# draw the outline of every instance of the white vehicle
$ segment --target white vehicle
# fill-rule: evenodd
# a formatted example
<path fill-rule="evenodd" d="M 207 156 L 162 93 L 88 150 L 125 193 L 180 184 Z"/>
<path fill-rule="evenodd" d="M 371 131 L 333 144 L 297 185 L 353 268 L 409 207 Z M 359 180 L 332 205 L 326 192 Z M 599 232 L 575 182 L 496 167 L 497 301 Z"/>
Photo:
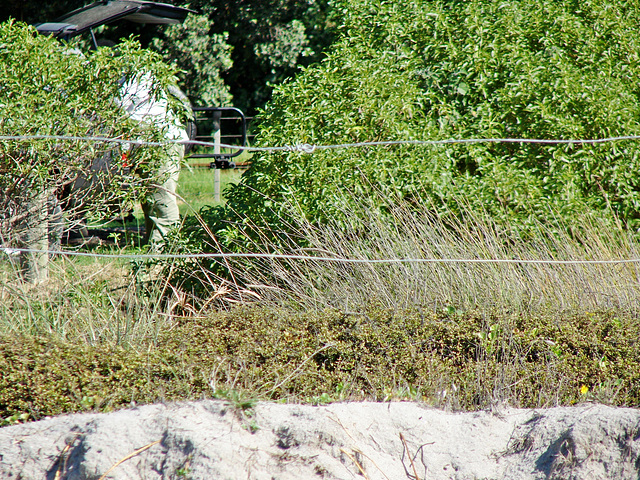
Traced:
<path fill-rule="evenodd" d="M 97 27 L 117 21 L 124 20 L 140 23 L 155 24 L 175 24 L 182 23 L 188 14 L 197 12 L 184 8 L 155 2 L 128 0 L 103 0 L 89 5 L 66 14 L 52 22 L 43 23 L 36 25 L 36 29 L 42 34 L 50 35 L 63 40 L 68 40 L 73 37 L 86 33 L 91 35 L 94 47 L 98 47 L 93 30 Z"/>

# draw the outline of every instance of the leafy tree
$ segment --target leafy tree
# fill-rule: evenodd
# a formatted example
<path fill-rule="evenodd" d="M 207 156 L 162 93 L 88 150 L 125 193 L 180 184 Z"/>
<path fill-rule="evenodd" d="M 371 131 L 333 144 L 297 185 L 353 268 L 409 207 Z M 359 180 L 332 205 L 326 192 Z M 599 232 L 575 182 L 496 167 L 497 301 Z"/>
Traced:
<path fill-rule="evenodd" d="M 225 0 L 197 0 L 189 2 L 192 8 L 207 14 L 213 23 L 212 33 L 220 35 L 228 35 L 228 42 L 232 49 L 233 68 L 225 72 L 224 78 L 234 98 L 234 105 L 252 114 L 264 105 L 270 98 L 274 86 L 295 75 L 300 67 L 307 66 L 319 61 L 328 45 L 333 41 L 333 23 L 331 2 L 327 0 L 241 0 L 231 3 Z"/>
<path fill-rule="evenodd" d="M 190 14 L 183 24 L 169 26 L 162 35 L 151 40 L 150 47 L 160 53 L 166 63 L 173 65 L 179 70 L 178 77 L 182 88 L 194 104 L 205 105 L 225 106 L 230 104 L 231 100 L 229 89 L 221 75 L 232 67 L 231 50 L 226 32 L 209 34 L 213 23 L 206 16 Z"/>
<path fill-rule="evenodd" d="M 121 80 L 131 78 L 145 70 L 157 79 L 157 88 L 165 87 L 174 80 L 174 71 L 163 63 L 158 55 L 143 49 L 134 41 L 125 41 L 117 51 L 105 48 L 84 55 L 50 37 L 37 35 L 34 28 L 18 22 L 8 21 L 0 25 L 0 136 L 18 137 L 0 141 L 0 242 L 7 246 L 47 246 L 47 222 L 54 218 L 59 206 L 65 205 L 69 214 L 86 215 L 102 218 L 115 206 L 146 194 L 146 186 L 158 170 L 157 158 L 151 148 L 138 149 L 130 159 L 136 166 L 130 171 L 123 163 L 116 144 L 105 142 L 86 142 L 75 138 L 92 136 L 160 141 L 162 132 L 153 126 L 145 127 L 128 119 L 114 100 L 118 97 Z M 29 136 L 41 136 L 45 138 L 33 139 Z M 92 188 L 83 188 L 90 182 Z M 134 169 L 139 175 L 131 175 Z"/>
<path fill-rule="evenodd" d="M 638 100 L 640 7 L 634 2 L 592 0 L 583 2 L 539 0 L 410 1 L 360 0 L 338 2 L 340 38 L 322 63 L 305 69 L 295 80 L 278 86 L 263 113 L 258 144 L 268 146 L 307 143 L 318 145 L 387 140 L 433 140 L 483 138 L 595 139 L 604 137 L 640 134 L 640 104 Z M 577 142 L 566 145 L 492 142 L 419 146 L 389 146 L 315 151 L 312 155 L 296 152 L 255 154 L 252 168 L 244 175 L 241 183 L 228 192 L 228 209 L 210 214 L 211 222 L 222 227 L 225 220 L 239 214 L 239 224 L 220 231 L 230 238 L 251 238 L 252 231 L 242 226 L 250 223 L 283 230 L 292 205 L 311 222 L 339 221 L 356 199 L 370 199 L 384 215 L 384 200 L 429 203 L 439 212 L 455 212 L 461 202 L 486 211 L 516 233 L 524 233 L 532 223 L 552 221 L 551 214 L 568 224 L 581 215 L 618 216 L 631 228 L 638 229 L 640 199 L 640 151 L 637 140 L 590 145 Z"/>

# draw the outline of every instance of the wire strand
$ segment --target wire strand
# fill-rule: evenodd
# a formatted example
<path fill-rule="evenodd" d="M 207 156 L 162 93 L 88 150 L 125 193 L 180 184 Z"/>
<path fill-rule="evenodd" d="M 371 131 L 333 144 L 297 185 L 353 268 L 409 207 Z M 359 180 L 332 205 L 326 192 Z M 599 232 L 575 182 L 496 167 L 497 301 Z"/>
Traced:
<path fill-rule="evenodd" d="M 0 251 L 10 256 L 15 256 L 21 254 L 44 254 L 65 256 L 141 260 L 166 259 L 200 259 L 209 258 L 214 259 L 245 258 L 281 260 L 299 260 L 308 261 L 361 264 L 418 263 L 442 263 L 509 264 L 536 264 L 559 265 L 610 265 L 640 263 L 640 259 L 584 260 L 543 260 L 521 259 L 476 259 L 454 258 L 397 258 L 365 259 L 338 257 L 327 257 L 291 254 L 241 253 L 206 253 L 184 254 L 107 254 L 87 252 L 14 248 L 0 247 Z"/>
<path fill-rule="evenodd" d="M 159 141 L 150 141 L 94 136 L 37 135 L 0 135 L 0 141 L 51 140 L 74 141 L 85 141 L 145 146 L 163 146 L 173 144 L 181 144 L 198 146 L 227 148 L 227 149 L 251 152 L 298 152 L 311 154 L 318 150 L 342 149 L 385 146 L 417 146 L 457 144 L 498 143 L 519 143 L 552 145 L 571 144 L 591 145 L 621 141 L 640 141 L 640 136 L 634 135 L 588 139 L 545 139 L 523 138 L 488 138 L 466 139 L 416 140 L 394 140 L 318 145 L 306 143 L 300 143 L 291 145 L 258 147 L 223 144 L 193 140 Z"/>

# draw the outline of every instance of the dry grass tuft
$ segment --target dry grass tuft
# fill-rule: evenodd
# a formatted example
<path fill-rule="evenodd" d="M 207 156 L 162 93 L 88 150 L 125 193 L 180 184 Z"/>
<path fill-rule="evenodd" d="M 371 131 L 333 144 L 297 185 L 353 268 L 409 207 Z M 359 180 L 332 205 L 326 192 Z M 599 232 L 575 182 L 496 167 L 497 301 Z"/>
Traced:
<path fill-rule="evenodd" d="M 358 260 L 364 263 L 342 263 L 319 260 L 290 260 L 270 259 L 259 262 L 235 262 L 234 274 L 259 294 L 262 300 L 281 305 L 297 305 L 302 309 L 338 308 L 344 311 L 359 311 L 373 304 L 392 309 L 421 308 L 437 312 L 446 309 L 458 311 L 503 309 L 528 314 L 550 313 L 558 315 L 599 310 L 626 312 L 637 311 L 640 305 L 639 246 L 629 233 L 609 223 L 587 218 L 576 222 L 580 228 L 567 226 L 552 229 L 540 224 L 535 225 L 525 234 L 515 235 L 480 214 L 466 211 L 463 221 L 452 216 L 432 216 L 427 208 L 394 206 L 385 218 L 365 209 L 352 215 L 348 223 L 317 227 L 302 222 L 298 227 L 298 234 L 307 240 L 308 248 L 295 252 L 315 256 Z M 365 263 L 377 259 L 389 259 L 389 263 Z M 618 260 L 636 260 L 636 262 L 614 262 Z M 614 263 L 583 263 L 587 261 Z"/>

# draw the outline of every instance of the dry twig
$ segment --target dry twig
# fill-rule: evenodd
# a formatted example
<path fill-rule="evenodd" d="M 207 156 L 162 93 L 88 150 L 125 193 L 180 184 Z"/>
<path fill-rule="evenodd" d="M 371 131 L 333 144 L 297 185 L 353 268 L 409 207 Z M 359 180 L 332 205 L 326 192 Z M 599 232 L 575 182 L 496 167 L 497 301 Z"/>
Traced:
<path fill-rule="evenodd" d="M 416 467 L 412 457 L 405 439 L 402 433 L 400 431 L 399 435 L 401 440 L 403 444 L 413 470 L 414 474 L 416 480 L 421 480 L 419 476 L 418 475 Z"/>
<path fill-rule="evenodd" d="M 369 480 L 369 478 L 366 473 L 363 467 L 357 459 L 357 458 L 349 453 L 344 449 L 340 447 L 340 451 L 343 453 L 352 460 L 359 470 L 362 476 L 367 480 Z"/>
<path fill-rule="evenodd" d="M 105 480 L 106 476 L 113 470 L 121 464 L 133 457 L 143 452 L 153 446 L 160 443 L 162 441 L 158 440 L 147 445 L 142 447 L 128 455 L 123 458 L 117 462 L 104 473 L 98 480 Z"/>

